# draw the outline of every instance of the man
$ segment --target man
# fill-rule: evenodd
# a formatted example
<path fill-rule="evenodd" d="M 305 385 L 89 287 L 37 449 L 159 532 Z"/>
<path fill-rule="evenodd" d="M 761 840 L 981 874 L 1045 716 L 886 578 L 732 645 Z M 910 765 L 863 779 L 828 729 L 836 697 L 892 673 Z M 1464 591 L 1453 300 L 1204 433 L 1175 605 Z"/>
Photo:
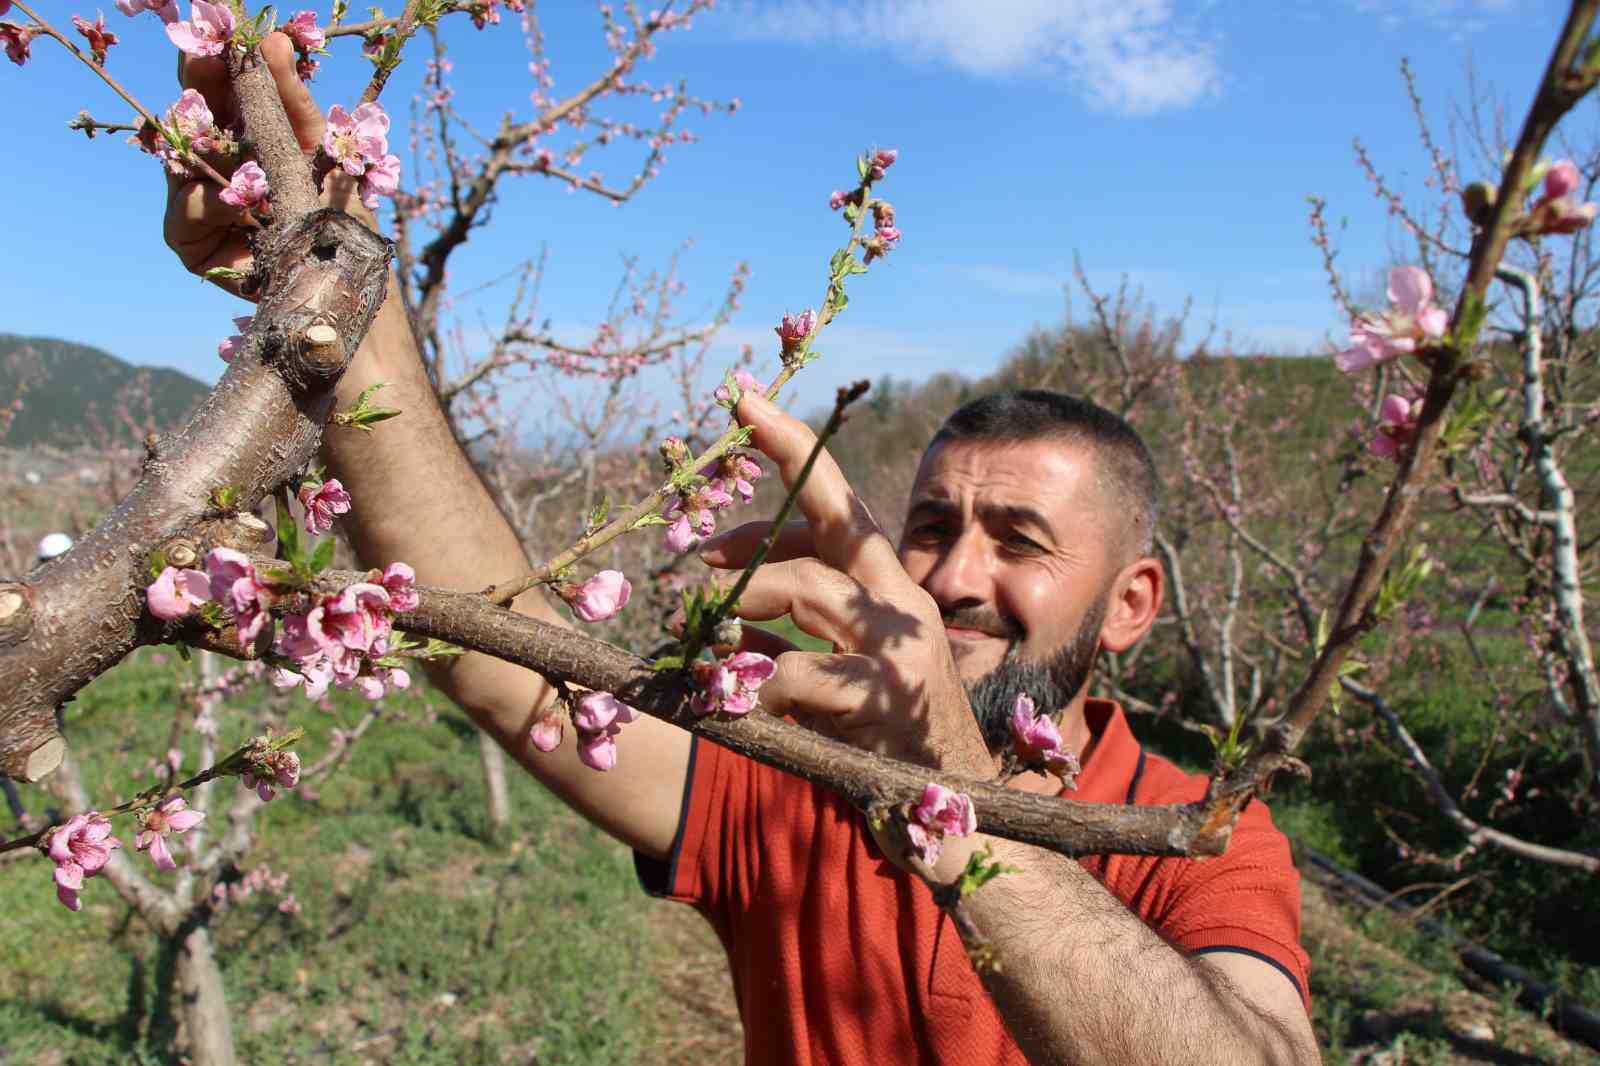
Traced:
<path fill-rule="evenodd" d="M 535 751 L 527 734 L 552 697 L 549 686 L 525 669 L 471 654 L 433 670 L 434 680 L 534 775 L 586 817 L 634 849 L 647 887 L 701 908 L 729 950 L 751 1063 L 1316 1062 L 1306 1010 L 1306 959 L 1298 944 L 1298 884 L 1283 841 L 1258 803 L 1246 811 L 1227 856 L 1205 862 L 1104 857 L 1082 863 L 986 836 L 949 840 L 931 877 L 951 881 L 980 846 L 1016 869 L 969 900 L 972 921 L 992 943 L 1002 971 L 980 979 L 926 885 L 837 797 L 646 716 L 621 733 L 617 768 L 601 775 L 580 764 L 572 738 L 550 755 Z M 781 650 L 747 626 L 750 642 L 778 654 L 778 671 L 760 692 L 764 709 L 811 723 L 866 749 L 980 780 L 996 775 L 1003 717 L 1020 687 L 1043 699 L 1084 764 L 1078 799 L 1155 804 L 1195 798 L 1204 785 L 1137 747 L 1116 705 L 1086 698 L 1088 671 L 1100 648 L 1121 652 L 1146 634 L 1161 608 L 1163 574 L 1150 553 L 1155 477 L 1142 442 L 1118 419 L 1090 405 L 1045 393 L 1006 396 L 958 411 L 923 455 L 899 551 L 882 534 L 826 455 L 798 494 L 805 524 L 786 531 L 738 605 L 752 621 L 790 615 L 804 630 L 834 642 L 830 654 Z M 357 502 L 345 525 L 365 562 L 409 561 L 423 583 L 473 590 L 527 569 L 521 547 L 455 443 L 431 392 L 394 288 L 339 389 L 341 406 L 374 382 L 388 382 L 383 401 L 405 413 L 373 434 L 330 433 L 326 459 Z M 171 184 L 166 237 L 191 270 L 242 265 L 248 254 L 227 229 L 234 216 L 203 183 Z M 750 394 L 735 413 L 790 485 L 815 440 L 807 426 Z M 286 44 L 272 36 L 267 53 L 301 143 L 310 151 L 320 139 L 322 115 L 294 74 Z M 742 567 L 764 527 L 756 524 L 704 544 L 701 558 L 716 568 Z M 200 60 L 183 75 L 225 116 L 217 65 Z M 560 622 L 537 589 L 518 598 L 514 609 Z M 1042 774 L 1021 774 L 1010 786 L 1053 793 Z M 330 197 L 350 210 L 348 187 L 335 186 Z"/>

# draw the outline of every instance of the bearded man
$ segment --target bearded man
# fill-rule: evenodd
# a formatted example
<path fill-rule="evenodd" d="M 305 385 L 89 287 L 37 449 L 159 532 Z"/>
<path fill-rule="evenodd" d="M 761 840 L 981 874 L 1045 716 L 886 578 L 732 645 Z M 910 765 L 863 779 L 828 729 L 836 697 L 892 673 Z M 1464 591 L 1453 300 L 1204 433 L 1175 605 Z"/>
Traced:
<path fill-rule="evenodd" d="M 529 732 L 555 695 L 537 674 L 473 653 L 430 669 L 433 680 L 532 774 L 590 820 L 634 850 L 646 889 L 696 906 L 728 950 L 751 1063 L 1249 1063 L 1318 1061 L 1308 1017 L 1307 959 L 1298 942 L 1299 890 L 1287 845 L 1258 801 L 1244 811 L 1226 856 L 1205 861 L 1114 856 L 1077 860 L 983 835 L 948 839 L 930 877 L 949 883 L 981 847 L 1014 869 L 966 901 L 1001 968 L 980 978 L 926 883 L 839 797 L 648 716 L 621 731 L 616 769 L 599 774 L 580 763 L 573 736 L 548 755 L 533 748 Z M 1024 690 L 1053 717 L 1083 766 L 1074 799 L 1153 805 L 1197 799 L 1205 784 L 1138 746 L 1118 706 L 1086 695 L 1095 655 L 1128 649 L 1147 633 L 1161 609 L 1164 572 L 1149 552 L 1156 511 L 1156 476 L 1144 444 L 1123 421 L 1087 402 L 1040 391 L 986 397 L 953 414 L 922 455 L 899 548 L 890 544 L 825 452 L 797 496 L 805 522 L 785 531 L 737 605 L 746 620 L 790 618 L 833 645 L 827 654 L 779 648 L 753 627 L 744 627 L 754 649 L 777 653 L 777 672 L 759 692 L 765 712 L 795 717 L 865 749 L 976 780 L 996 776 L 1014 698 Z M 330 469 L 359 502 L 344 524 L 365 564 L 409 561 L 421 583 L 468 590 L 527 571 L 523 550 L 448 429 L 421 363 L 395 285 L 338 390 L 341 408 L 375 382 L 404 414 L 374 434 L 330 433 L 325 446 Z M 235 214 L 202 181 L 169 184 L 166 239 L 192 271 L 246 263 Z M 748 392 L 734 414 L 790 486 L 816 441 L 809 427 Z M 323 115 L 295 74 L 288 40 L 274 33 L 263 46 L 302 146 L 320 143 Z M 766 527 L 755 523 L 700 546 L 711 567 L 742 568 Z M 181 76 L 226 117 L 220 61 L 189 59 Z M 537 588 L 517 598 L 513 609 L 563 625 Z M 1040 773 L 1021 773 L 1009 787 L 1054 794 L 1059 785 Z M 335 171 L 329 199 L 371 222 Z"/>

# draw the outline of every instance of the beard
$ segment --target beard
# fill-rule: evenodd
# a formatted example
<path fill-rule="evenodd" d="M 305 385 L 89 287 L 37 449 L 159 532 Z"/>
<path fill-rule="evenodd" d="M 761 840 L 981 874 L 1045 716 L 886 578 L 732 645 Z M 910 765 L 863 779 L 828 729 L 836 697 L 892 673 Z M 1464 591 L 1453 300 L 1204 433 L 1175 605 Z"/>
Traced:
<path fill-rule="evenodd" d="M 992 671 L 966 686 L 972 710 L 991 752 L 998 752 L 1011 742 L 1010 719 L 1019 693 L 1026 693 L 1032 698 L 1039 713 L 1053 716 L 1084 688 L 1093 670 L 1099 651 L 1099 632 L 1105 613 L 1104 599 L 1096 598 L 1073 636 L 1062 646 L 1043 659 L 1024 660 L 1019 657 L 1020 636 L 1014 636 L 1004 661 Z"/>

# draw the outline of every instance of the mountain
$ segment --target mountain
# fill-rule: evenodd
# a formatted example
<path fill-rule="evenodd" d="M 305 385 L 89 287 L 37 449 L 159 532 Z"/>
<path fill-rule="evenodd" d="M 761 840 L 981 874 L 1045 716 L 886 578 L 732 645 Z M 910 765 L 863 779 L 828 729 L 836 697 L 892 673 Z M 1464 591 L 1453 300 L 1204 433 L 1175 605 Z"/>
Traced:
<path fill-rule="evenodd" d="M 2 442 L 8 447 L 134 444 L 148 432 L 168 429 L 181 421 L 211 389 L 208 385 L 171 368 L 137 367 L 98 349 L 57 339 L 0 333 L 0 410 L 9 406 L 21 388 L 23 406 Z"/>

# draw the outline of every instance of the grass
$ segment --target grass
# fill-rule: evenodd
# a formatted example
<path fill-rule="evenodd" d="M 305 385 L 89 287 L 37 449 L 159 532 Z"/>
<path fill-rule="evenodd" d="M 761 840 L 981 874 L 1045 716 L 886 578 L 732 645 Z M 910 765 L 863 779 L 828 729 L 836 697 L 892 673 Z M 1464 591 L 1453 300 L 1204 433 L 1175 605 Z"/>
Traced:
<path fill-rule="evenodd" d="M 664 949 L 626 851 L 576 817 L 522 774 L 511 781 L 515 828 L 504 847 L 489 844 L 476 738 L 460 714 L 419 697 L 408 698 L 364 737 L 347 766 L 298 797 L 276 800 L 261 813 L 259 846 L 249 860 L 285 874 L 303 913 L 290 918 L 276 911 L 276 897 L 251 899 L 227 912 L 216 928 L 240 1060 L 246 1062 L 539 1063 L 627 1063 L 641 1060 L 659 988 L 650 974 Z M 161 966 L 154 939 L 103 880 L 87 882 L 82 913 L 72 915 L 55 902 L 47 863 L 29 855 L 0 868 L 0 951 L 14 962 L 0 978 L 0 1060 L 9 1062 L 114 1063 L 171 1061 L 158 991 Z M 180 701 L 174 663 L 147 652 L 90 686 L 74 706 L 67 730 L 98 803 L 147 783 L 147 754 L 165 750 L 171 710 Z M 300 703 L 293 718 L 308 729 L 301 750 L 308 763 L 321 755 L 333 726 L 352 723 L 364 708 L 341 700 L 330 715 Z M 245 737 L 241 714 L 224 722 L 224 743 Z M 28 805 L 37 811 L 53 801 L 29 790 Z M 168 886 L 175 875 L 154 873 L 141 855 L 140 867 Z"/>

